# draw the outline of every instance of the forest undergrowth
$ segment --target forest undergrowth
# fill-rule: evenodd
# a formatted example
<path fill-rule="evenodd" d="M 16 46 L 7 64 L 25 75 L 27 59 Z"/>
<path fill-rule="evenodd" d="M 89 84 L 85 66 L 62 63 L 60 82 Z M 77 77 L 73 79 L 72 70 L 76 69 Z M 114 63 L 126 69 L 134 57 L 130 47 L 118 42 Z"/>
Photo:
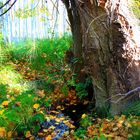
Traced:
<path fill-rule="evenodd" d="M 89 93 L 89 89 L 91 85 L 91 80 L 88 76 L 84 83 L 77 82 L 76 76 L 70 68 L 70 64 L 66 64 L 65 57 L 66 51 L 70 48 L 72 41 L 71 37 L 65 35 L 64 37 L 51 39 L 40 39 L 33 41 L 29 39 L 10 45 L 6 44 L 1 36 L 0 45 L 0 139 L 7 140 L 35 140 L 57 140 L 61 139 L 72 140 L 107 140 L 105 139 L 114 140 L 140 140 L 140 102 L 136 103 L 127 110 L 120 116 L 116 116 L 112 117 L 109 115 L 105 117 L 98 117 L 94 108 L 94 102 L 89 99 L 93 93 Z M 73 58 L 70 63 L 75 63 Z"/>

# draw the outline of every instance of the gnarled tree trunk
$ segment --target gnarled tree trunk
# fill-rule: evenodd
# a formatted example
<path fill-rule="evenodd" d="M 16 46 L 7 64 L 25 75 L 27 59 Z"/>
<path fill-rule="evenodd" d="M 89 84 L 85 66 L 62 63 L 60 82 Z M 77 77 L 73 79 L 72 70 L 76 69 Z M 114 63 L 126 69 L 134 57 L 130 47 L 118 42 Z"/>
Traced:
<path fill-rule="evenodd" d="M 124 4 L 128 5 L 127 4 L 128 0 L 67 0 L 63 0 L 66 6 L 68 13 L 69 18 L 71 25 L 72 32 L 74 40 L 74 56 L 82 60 L 83 64 L 79 66 L 78 71 L 82 70 L 82 66 L 84 66 L 85 72 L 91 76 L 93 81 L 94 91 L 97 111 L 101 112 L 105 112 L 105 109 L 109 110 L 112 115 L 121 113 L 130 102 L 130 95 L 128 101 L 125 97 L 125 101 L 123 94 L 139 86 L 140 84 L 140 79 L 139 60 L 138 56 L 139 50 L 135 41 L 133 34 L 133 26 L 129 22 L 129 18 L 132 14 L 125 15 L 124 10 L 128 10 Z"/>

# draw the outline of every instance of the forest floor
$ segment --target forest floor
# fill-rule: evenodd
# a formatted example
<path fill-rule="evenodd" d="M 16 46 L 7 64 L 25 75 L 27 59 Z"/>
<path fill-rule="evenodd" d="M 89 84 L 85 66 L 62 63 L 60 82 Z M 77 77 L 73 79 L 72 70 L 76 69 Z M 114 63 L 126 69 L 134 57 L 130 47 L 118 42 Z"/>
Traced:
<path fill-rule="evenodd" d="M 0 64 L 0 139 L 7 140 L 15 139 L 16 140 L 61 140 L 107 140 L 105 139 L 114 140 L 140 140 L 140 112 L 137 107 L 140 105 L 136 103 L 132 109 L 131 108 L 122 115 L 113 117 L 109 116 L 103 117 L 104 116 L 99 117 L 96 113 L 93 100 L 90 99 L 92 94 L 88 90 L 91 81 L 88 77 L 85 83 L 77 83 L 75 76 L 68 65 L 65 61 L 65 54 L 71 43 L 71 39 L 68 37 L 64 37 L 60 39 L 50 40 L 41 40 L 35 43 L 31 41 L 21 43 L 11 48 L 1 47 Z M 89 94 L 91 94 L 89 98 Z"/>

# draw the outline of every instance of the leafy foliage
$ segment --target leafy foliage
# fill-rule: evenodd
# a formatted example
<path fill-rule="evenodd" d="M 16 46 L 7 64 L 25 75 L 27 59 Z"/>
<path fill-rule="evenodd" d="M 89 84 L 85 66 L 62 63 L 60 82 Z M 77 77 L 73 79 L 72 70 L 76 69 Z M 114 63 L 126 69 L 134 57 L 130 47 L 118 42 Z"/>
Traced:
<path fill-rule="evenodd" d="M 48 14 L 49 14 L 47 9 L 44 5 L 43 7 L 43 3 L 40 7 L 40 1 L 29 0 L 27 4 L 26 4 L 24 8 L 19 8 L 17 11 L 16 9 L 15 16 L 19 18 L 24 18 L 22 19 L 35 16 L 38 16 L 38 13 L 44 15 L 48 16 Z M 44 21 L 43 19 L 42 21 Z"/>
<path fill-rule="evenodd" d="M 131 0 L 131 5 L 130 6 L 132 9 L 134 13 L 137 18 L 140 18 L 140 1 L 138 0 L 133 0 L 132 2 Z"/>

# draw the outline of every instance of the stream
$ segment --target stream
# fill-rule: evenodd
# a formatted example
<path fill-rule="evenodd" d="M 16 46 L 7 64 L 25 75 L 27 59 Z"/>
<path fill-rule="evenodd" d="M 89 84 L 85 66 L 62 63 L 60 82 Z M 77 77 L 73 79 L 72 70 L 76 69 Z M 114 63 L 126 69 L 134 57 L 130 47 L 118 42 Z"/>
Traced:
<path fill-rule="evenodd" d="M 37 136 L 36 135 L 35 140 L 45 140 L 45 138 L 46 136 L 51 135 L 51 136 L 54 135 L 52 138 L 52 140 L 56 140 L 63 139 L 65 134 L 68 135 L 70 134 L 71 130 L 74 130 L 78 128 L 80 124 L 79 123 L 80 120 L 82 115 L 83 114 L 88 111 L 87 110 L 88 105 L 84 105 L 80 103 L 81 104 L 76 105 L 72 105 L 67 107 L 63 111 L 58 113 L 59 114 L 56 114 L 54 119 L 49 119 L 45 122 L 42 124 L 41 128 L 40 133 L 44 133 L 45 135 L 45 137 L 42 137 Z"/>

